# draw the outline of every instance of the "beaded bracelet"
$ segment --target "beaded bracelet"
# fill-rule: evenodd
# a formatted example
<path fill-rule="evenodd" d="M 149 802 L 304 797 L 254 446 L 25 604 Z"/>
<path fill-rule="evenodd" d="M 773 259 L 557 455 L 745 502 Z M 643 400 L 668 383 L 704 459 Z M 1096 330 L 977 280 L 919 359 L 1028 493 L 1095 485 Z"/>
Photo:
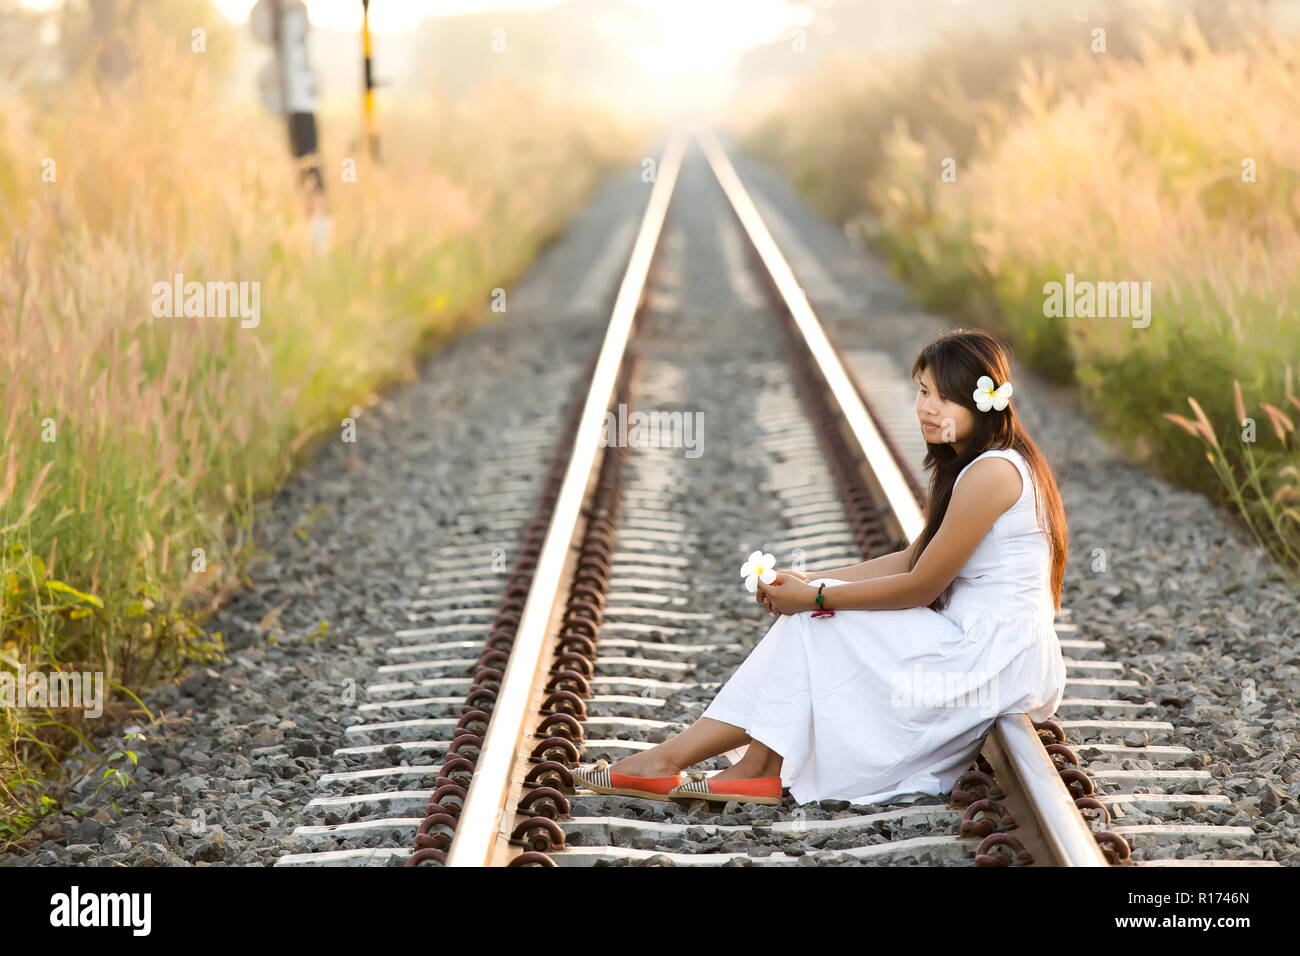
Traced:
<path fill-rule="evenodd" d="M 833 616 L 836 612 L 832 609 L 823 609 L 823 604 L 824 596 L 821 590 L 826 586 L 824 581 L 819 586 L 815 600 L 818 610 L 812 612 L 811 617 L 816 618 Z"/>

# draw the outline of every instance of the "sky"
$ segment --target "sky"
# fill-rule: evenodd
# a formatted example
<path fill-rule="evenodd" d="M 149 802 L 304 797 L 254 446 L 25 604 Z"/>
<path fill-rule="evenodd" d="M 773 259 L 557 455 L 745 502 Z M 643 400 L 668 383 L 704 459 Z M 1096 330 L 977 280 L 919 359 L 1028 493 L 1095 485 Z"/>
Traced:
<path fill-rule="evenodd" d="M 799 4 L 786 0 L 630 0 L 650 14 L 658 23 L 659 43 L 654 47 L 640 51 L 641 65 L 650 73 L 695 73 L 707 71 L 729 61 L 745 49 L 805 21 L 808 15 Z M 373 34 L 399 33 L 410 29 L 425 16 L 480 12 L 495 9 L 533 9 L 557 5 L 556 0 L 371 0 L 370 20 Z M 326 28 L 345 30 L 360 28 L 361 0 L 306 0 L 312 24 Z M 235 22 L 245 22 L 255 0 L 213 0 L 215 6 Z"/>
<path fill-rule="evenodd" d="M 624 103 L 638 91 L 644 94 L 643 108 L 671 108 L 665 104 L 689 104 L 693 109 L 728 101 L 738 84 L 736 68 L 742 53 L 756 46 L 792 38 L 794 29 L 810 23 L 817 0 L 609 0 L 612 17 L 607 25 L 612 41 L 625 20 L 617 15 L 619 6 L 639 7 L 648 17 L 648 25 L 619 47 L 630 68 L 600 85 L 604 95 Z M 380 74 L 385 83 L 395 82 L 415 67 L 401 36 L 428 17 L 476 13 L 539 10 L 560 5 L 565 0 L 370 0 L 370 23 L 382 61 Z M 312 25 L 321 30 L 345 34 L 360 30 L 362 11 L 361 0 L 305 0 Z M 208 0 L 216 10 L 236 24 L 245 24 L 257 0 Z M 49 9 L 65 0 L 18 0 L 31 9 Z M 385 35 L 396 44 L 384 46 Z"/>
<path fill-rule="evenodd" d="M 377 34 L 400 32 L 409 29 L 427 15 L 452 15 L 504 7 L 520 9 L 554 6 L 557 0 L 520 0 L 510 3 L 502 3 L 498 0 L 371 0 L 370 18 L 372 31 Z M 307 0 L 310 19 L 317 26 L 343 30 L 358 28 L 361 20 L 361 0 Z M 256 0 L 212 0 L 214 6 L 237 22 L 245 21 Z"/>

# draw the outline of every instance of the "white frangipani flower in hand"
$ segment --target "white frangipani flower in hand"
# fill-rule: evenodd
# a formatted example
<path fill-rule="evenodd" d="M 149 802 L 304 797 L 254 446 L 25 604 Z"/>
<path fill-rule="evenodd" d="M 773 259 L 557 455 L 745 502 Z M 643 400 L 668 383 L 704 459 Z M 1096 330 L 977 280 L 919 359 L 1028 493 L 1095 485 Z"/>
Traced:
<path fill-rule="evenodd" d="M 754 550 L 743 564 L 740 572 L 742 577 L 746 578 L 745 585 L 747 590 L 751 593 L 755 593 L 759 579 L 765 584 L 769 584 L 776 578 L 776 572 L 774 567 L 775 559 L 773 555 L 759 550 Z"/>
<path fill-rule="evenodd" d="M 977 387 L 973 395 L 974 400 L 980 412 L 987 412 L 992 408 L 1000 411 L 1006 408 L 1013 391 L 1011 382 L 1007 381 L 995 389 L 993 379 L 985 374 L 977 380 Z"/>

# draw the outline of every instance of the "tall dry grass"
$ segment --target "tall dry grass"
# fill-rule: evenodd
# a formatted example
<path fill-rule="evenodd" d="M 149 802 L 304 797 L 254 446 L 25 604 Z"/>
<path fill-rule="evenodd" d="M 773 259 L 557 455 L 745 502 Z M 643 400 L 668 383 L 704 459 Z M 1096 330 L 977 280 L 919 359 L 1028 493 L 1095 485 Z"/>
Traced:
<path fill-rule="evenodd" d="M 818 200 L 883 250 L 928 306 L 964 313 L 1007 333 L 1022 359 L 1051 377 L 1076 382 L 1096 422 L 1156 473 L 1234 504 L 1267 553 L 1293 572 L 1300 571 L 1300 515 L 1292 504 L 1298 494 L 1293 369 L 1300 370 L 1300 123 L 1300 39 L 1267 31 L 1257 18 L 1238 23 L 1236 32 L 1202 30 L 1195 20 L 1147 23 L 1120 56 L 1090 52 L 1089 25 L 1064 21 L 1056 32 L 978 46 L 984 62 L 983 98 L 969 93 L 953 108 L 970 51 L 939 49 L 916 61 L 885 66 L 852 85 L 828 74 L 758 124 L 748 142 L 797 176 L 835 194 Z M 1046 284 L 1065 281 L 1068 273 L 1078 280 L 1150 282 L 1150 319 L 1049 316 Z M 824 127 L 867 130 L 877 138 L 867 159 L 847 154 L 836 137 L 823 160 L 810 116 Z M 954 157 L 956 181 L 943 181 L 940 167 Z M 877 101 L 862 91 L 881 87 L 893 90 Z"/>
<path fill-rule="evenodd" d="M 390 104 L 381 167 L 350 151 L 354 115 L 325 118 L 323 152 L 336 240 L 326 254 L 313 251 L 280 120 L 224 101 L 207 60 L 142 22 L 131 37 L 138 68 L 117 85 L 99 84 L 89 74 L 0 103 L 0 232 L 7 237 L 0 271 L 0 667 L 103 671 L 123 696 L 188 661 L 220 654 L 221 637 L 204 632 L 203 616 L 237 581 L 251 546 L 254 506 L 281 483 L 314 436 L 334 432 L 350 408 L 372 402 L 377 388 L 414 377 L 417 357 L 485 316 L 490 290 L 513 279 L 586 197 L 606 167 L 629 158 L 636 144 L 632 131 L 585 107 L 512 86 L 485 88 L 469 101 Z M 0 795 L 9 817 L 23 821 L 61 747 L 89 728 L 76 714 L 0 709 Z M 238 317 L 155 318 L 153 285 L 177 274 L 186 281 L 259 282 L 261 323 L 246 329 Z M 343 181 L 342 161 L 357 159 L 357 182 Z"/>

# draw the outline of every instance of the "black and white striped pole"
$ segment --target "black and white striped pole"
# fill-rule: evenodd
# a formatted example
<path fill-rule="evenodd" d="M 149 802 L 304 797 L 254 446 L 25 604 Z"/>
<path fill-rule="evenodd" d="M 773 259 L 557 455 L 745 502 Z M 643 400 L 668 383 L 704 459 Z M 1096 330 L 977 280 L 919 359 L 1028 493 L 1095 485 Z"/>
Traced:
<path fill-rule="evenodd" d="M 250 26 L 255 37 L 271 46 L 274 56 L 259 75 L 258 86 L 262 101 L 271 111 L 286 117 L 291 154 L 298 164 L 300 184 L 304 191 L 306 211 L 310 220 L 313 236 L 319 247 L 327 244 L 330 228 L 325 182 L 321 167 L 316 119 L 317 87 L 308 56 L 307 39 L 309 23 L 306 7 L 302 0 L 258 0 L 250 14 Z"/>

